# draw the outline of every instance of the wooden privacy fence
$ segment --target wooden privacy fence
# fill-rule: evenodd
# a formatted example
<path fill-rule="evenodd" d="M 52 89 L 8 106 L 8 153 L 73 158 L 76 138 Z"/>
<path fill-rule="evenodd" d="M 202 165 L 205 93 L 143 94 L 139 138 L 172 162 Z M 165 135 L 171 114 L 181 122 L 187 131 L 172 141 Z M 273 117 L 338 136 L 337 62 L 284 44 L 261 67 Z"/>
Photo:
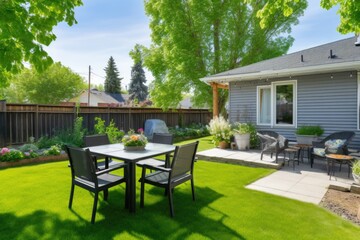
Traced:
<path fill-rule="evenodd" d="M 4 101 L 0 101 L 0 147 L 16 144 L 20 144 L 28 142 L 30 137 L 40 138 L 42 136 L 52 136 L 62 130 L 73 128 L 74 121 L 77 116 L 83 117 L 83 125 L 89 132 L 93 132 L 95 121 L 95 117 L 99 117 L 106 121 L 107 125 L 112 119 L 118 128 L 125 131 L 132 129 L 144 128 L 144 124 L 147 119 L 159 119 L 164 120 L 169 127 L 184 126 L 194 123 L 208 124 L 213 114 L 206 109 L 170 109 L 168 112 L 158 108 L 136 108 L 114 107 L 92 107 L 84 106 L 78 107 L 72 106 L 50 105 L 20 104 L 9 104 Z"/>

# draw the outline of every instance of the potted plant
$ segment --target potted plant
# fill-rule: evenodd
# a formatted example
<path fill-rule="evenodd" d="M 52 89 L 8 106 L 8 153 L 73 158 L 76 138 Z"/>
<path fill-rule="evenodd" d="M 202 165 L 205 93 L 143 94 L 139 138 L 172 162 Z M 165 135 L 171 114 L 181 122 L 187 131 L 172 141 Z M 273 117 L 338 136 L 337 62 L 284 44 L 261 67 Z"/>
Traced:
<path fill-rule="evenodd" d="M 214 146 L 219 146 L 219 148 L 228 148 L 229 146 L 230 140 L 231 134 L 232 136 L 231 126 L 227 120 L 225 120 L 221 115 L 220 117 L 216 117 L 212 119 L 207 127 L 209 131 L 209 132 L 212 136 L 212 142 L 216 145 Z"/>
<path fill-rule="evenodd" d="M 250 148 L 250 144 L 251 134 L 255 131 L 256 133 L 256 130 L 254 126 L 250 123 L 241 123 L 237 122 L 233 124 L 233 129 L 232 129 L 234 137 L 234 140 L 238 149 L 241 150 L 247 150 Z"/>
<path fill-rule="evenodd" d="M 357 160 L 353 163 L 352 168 L 352 174 L 355 182 L 359 184 L 360 184 L 360 160 Z"/>
<path fill-rule="evenodd" d="M 302 126 L 298 128 L 297 127 L 296 133 L 297 143 L 300 144 L 307 144 L 311 145 L 313 141 L 317 141 L 319 136 L 321 136 L 322 135 L 324 131 L 321 126 Z"/>
<path fill-rule="evenodd" d="M 122 140 L 122 141 L 124 145 L 124 149 L 128 151 L 135 151 L 144 150 L 147 143 L 148 142 L 147 139 L 143 133 L 143 130 L 139 128 L 138 133 L 137 135 L 134 130 L 130 130 L 127 135 L 124 136 Z"/>

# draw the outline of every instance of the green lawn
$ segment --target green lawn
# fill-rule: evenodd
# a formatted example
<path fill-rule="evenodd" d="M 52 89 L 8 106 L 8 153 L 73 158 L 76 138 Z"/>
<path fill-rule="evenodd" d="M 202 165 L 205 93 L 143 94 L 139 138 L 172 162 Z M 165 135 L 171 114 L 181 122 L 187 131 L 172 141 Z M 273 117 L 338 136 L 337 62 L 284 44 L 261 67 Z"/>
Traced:
<path fill-rule="evenodd" d="M 274 170 L 244 167 L 235 165 L 199 161 L 195 165 L 196 202 L 192 202 L 190 184 L 185 184 L 176 189 L 174 196 L 175 218 L 171 219 L 169 215 L 168 202 L 161 189 L 147 186 L 145 196 L 145 208 L 141 210 L 138 206 L 136 214 L 130 214 L 124 207 L 124 186 L 113 187 L 109 194 L 109 202 L 104 202 L 101 194 L 95 224 L 91 226 L 90 221 L 93 199 L 91 194 L 81 188 L 75 188 L 73 210 L 67 209 L 70 187 L 70 172 L 67 161 L 5 169 L 0 171 L 1 192 L 0 199 L 0 239 L 7 239 L 168 239 L 327 239 L 359 239 L 360 233 L 360 228 L 315 205 L 305 203 L 243 188 L 250 183 Z M 208 138 L 202 138 L 199 151 L 212 147 Z M 139 207 L 139 194 L 137 199 Z"/>

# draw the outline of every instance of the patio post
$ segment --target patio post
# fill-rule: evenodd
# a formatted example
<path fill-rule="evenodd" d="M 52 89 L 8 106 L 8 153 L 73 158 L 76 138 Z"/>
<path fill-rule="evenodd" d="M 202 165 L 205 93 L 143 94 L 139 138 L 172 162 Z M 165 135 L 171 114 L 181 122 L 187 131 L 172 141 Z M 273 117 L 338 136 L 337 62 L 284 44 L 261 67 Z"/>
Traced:
<path fill-rule="evenodd" d="M 219 95 L 218 90 L 219 88 L 227 90 L 229 89 L 229 86 L 225 84 L 221 84 L 213 82 L 211 84 L 213 92 L 213 117 L 215 117 L 219 116 Z"/>
<path fill-rule="evenodd" d="M 213 118 L 217 117 L 219 115 L 218 98 L 218 84 L 216 83 L 211 83 L 212 88 L 213 92 Z"/>

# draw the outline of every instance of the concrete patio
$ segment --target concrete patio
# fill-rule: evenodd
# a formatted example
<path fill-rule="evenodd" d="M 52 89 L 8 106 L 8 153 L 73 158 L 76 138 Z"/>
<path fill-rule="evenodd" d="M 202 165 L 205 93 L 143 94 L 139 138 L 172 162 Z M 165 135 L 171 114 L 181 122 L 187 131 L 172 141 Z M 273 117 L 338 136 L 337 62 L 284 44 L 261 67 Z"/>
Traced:
<path fill-rule="evenodd" d="M 335 178 L 333 175 L 330 180 L 327 174 L 327 167 L 325 161 L 315 161 L 313 169 L 311 168 L 307 158 L 298 165 L 296 163 L 294 170 L 291 162 L 289 167 L 287 162 L 284 165 L 283 154 L 280 155 L 278 163 L 275 163 L 275 156 L 272 160 L 269 155 L 264 155 L 263 160 L 260 160 L 260 151 L 258 150 L 241 151 L 235 150 L 215 148 L 197 153 L 197 158 L 204 160 L 229 163 L 255 167 L 260 167 L 277 169 L 279 170 L 269 175 L 248 185 L 247 188 L 294 199 L 315 204 L 319 204 L 330 186 L 333 188 L 349 188 L 353 182 L 352 175 L 348 179 L 347 169 L 347 165 L 343 166 L 342 171 L 339 172 L 339 165 L 336 163 Z"/>

